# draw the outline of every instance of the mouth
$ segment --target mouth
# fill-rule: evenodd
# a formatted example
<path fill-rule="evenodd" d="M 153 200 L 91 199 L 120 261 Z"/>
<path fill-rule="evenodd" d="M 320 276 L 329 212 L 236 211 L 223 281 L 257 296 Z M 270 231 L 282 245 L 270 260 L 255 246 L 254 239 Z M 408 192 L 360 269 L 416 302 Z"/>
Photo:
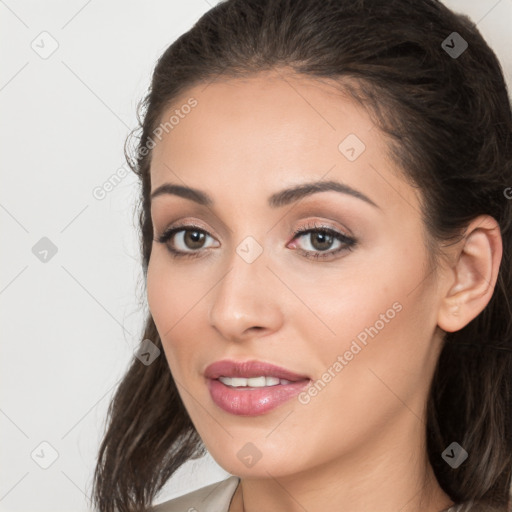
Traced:
<path fill-rule="evenodd" d="M 301 382 L 299 381 L 292 381 L 285 379 L 281 379 L 277 377 L 269 376 L 261 376 L 249 378 L 235 377 L 230 377 L 220 376 L 217 380 L 218 380 L 227 386 L 235 388 L 255 388 L 270 387 L 280 385 L 285 385 L 290 384 L 293 382 Z"/>
<path fill-rule="evenodd" d="M 206 368 L 205 375 L 209 392 L 214 403 L 224 411 L 235 415 L 252 416 L 263 414 L 283 404 L 304 389 L 312 381 L 308 376 L 299 374 L 275 365 L 258 361 L 240 362 L 225 360 L 214 363 Z"/>
<path fill-rule="evenodd" d="M 211 379 L 224 379 L 226 384 L 235 387 L 249 386 L 254 387 L 272 386 L 280 384 L 282 380 L 286 383 L 306 380 L 310 380 L 309 376 L 299 374 L 273 364 L 255 360 L 242 362 L 229 360 L 222 360 L 209 365 L 204 372 L 205 377 Z"/>

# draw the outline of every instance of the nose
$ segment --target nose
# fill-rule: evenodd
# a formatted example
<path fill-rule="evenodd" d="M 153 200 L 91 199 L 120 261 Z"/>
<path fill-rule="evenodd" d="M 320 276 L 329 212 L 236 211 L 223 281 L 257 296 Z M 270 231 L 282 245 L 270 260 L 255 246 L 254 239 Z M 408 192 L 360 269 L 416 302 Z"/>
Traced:
<path fill-rule="evenodd" d="M 279 330 L 283 321 L 283 314 L 279 300 L 282 292 L 279 288 L 282 284 L 267 266 L 268 262 L 263 252 L 255 261 L 248 263 L 235 252 L 229 262 L 229 268 L 212 292 L 213 300 L 210 307 L 209 314 L 210 325 L 221 334 L 224 339 L 232 341 L 239 341 L 256 336 L 263 336 Z"/>

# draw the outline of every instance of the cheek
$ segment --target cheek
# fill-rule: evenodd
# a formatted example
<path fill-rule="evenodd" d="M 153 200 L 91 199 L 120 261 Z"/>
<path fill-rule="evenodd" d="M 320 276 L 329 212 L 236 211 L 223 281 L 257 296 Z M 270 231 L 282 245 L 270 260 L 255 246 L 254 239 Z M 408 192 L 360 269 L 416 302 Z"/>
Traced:
<path fill-rule="evenodd" d="M 148 306 L 156 325 L 160 335 L 164 332 L 163 328 L 168 324 L 168 315 L 166 320 L 165 311 L 169 312 L 174 311 L 173 294 L 165 277 L 164 269 L 160 258 L 153 252 L 148 266 L 147 277 L 147 296 Z"/>
<path fill-rule="evenodd" d="M 168 341 L 177 336 L 182 328 L 180 320 L 185 317 L 187 308 L 186 306 L 189 302 L 188 297 L 192 292 L 186 284 L 180 282 L 179 274 L 170 270 L 169 265 L 161 255 L 154 251 L 149 262 L 147 274 L 147 300 L 149 309 L 161 339 L 165 353 L 171 367 L 175 358 L 175 347 Z"/>
<path fill-rule="evenodd" d="M 338 281 L 334 277 L 327 286 L 310 289 L 306 296 L 306 286 L 298 291 L 312 311 L 294 314 L 298 329 L 308 346 L 302 347 L 318 373 L 314 376 L 316 393 L 305 396 L 296 409 L 304 415 L 303 426 L 315 429 L 315 418 L 324 417 L 326 434 L 334 436 L 343 431 L 346 439 L 358 440 L 373 428 L 381 428 L 384 421 L 405 410 L 401 400 L 408 401 L 428 381 L 425 363 L 428 359 L 429 325 L 431 321 L 422 291 L 418 289 L 411 293 L 415 279 L 420 280 L 421 260 L 417 259 L 417 264 L 408 266 L 393 265 L 380 267 L 380 272 L 372 272 L 368 266 L 363 273 L 352 272 Z M 414 403 L 411 408 L 421 414 L 421 406 Z"/>
<path fill-rule="evenodd" d="M 149 309 L 161 339 L 163 348 L 173 374 L 178 377 L 185 371 L 190 370 L 198 365 L 193 362 L 204 350 L 205 335 L 204 330 L 207 314 L 205 309 L 206 295 L 211 286 L 207 273 L 212 273 L 205 265 L 205 271 L 194 278 L 187 272 L 172 264 L 162 250 L 155 250 L 152 255 L 148 266 L 147 277 L 147 299 Z"/>
<path fill-rule="evenodd" d="M 294 282 L 294 291 L 308 307 L 307 311 L 301 303 L 293 314 L 303 340 L 308 340 L 325 368 L 329 367 L 341 356 L 345 354 L 350 366 L 368 365 L 375 362 L 389 373 L 396 364 L 409 358 L 411 366 L 422 359 L 432 333 L 433 323 L 433 303 L 425 278 L 425 256 L 420 243 L 414 251 L 409 247 L 397 251 L 396 246 L 390 244 L 380 249 L 352 258 L 348 272 L 346 266 L 316 274 L 313 287 L 311 279 L 303 278 Z"/>
<path fill-rule="evenodd" d="M 201 292 L 200 285 L 194 286 L 194 280 L 173 266 L 162 248 L 155 248 L 149 262 L 147 274 L 147 298 L 150 311 L 161 335 L 174 328 L 180 318 L 184 317 L 197 299 L 193 299 Z"/>

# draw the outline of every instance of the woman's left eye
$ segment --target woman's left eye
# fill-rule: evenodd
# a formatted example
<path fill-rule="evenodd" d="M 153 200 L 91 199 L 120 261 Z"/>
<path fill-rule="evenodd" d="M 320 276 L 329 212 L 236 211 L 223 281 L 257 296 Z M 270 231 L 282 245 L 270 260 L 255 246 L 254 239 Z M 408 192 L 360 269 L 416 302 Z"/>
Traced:
<path fill-rule="evenodd" d="M 312 226 L 307 226 L 295 231 L 293 241 L 302 238 L 306 239 L 309 235 L 309 248 L 303 248 L 298 250 L 308 258 L 315 259 L 330 258 L 344 250 L 352 250 L 357 241 L 355 239 L 328 227 L 316 224 Z M 167 230 L 154 241 L 165 244 L 173 257 L 195 257 L 200 256 L 199 250 L 204 248 L 204 243 L 207 238 L 213 238 L 204 230 L 198 227 L 191 225 L 172 227 Z M 332 250 L 332 246 L 336 241 L 339 246 Z"/>
<path fill-rule="evenodd" d="M 294 234 L 294 239 L 302 238 L 309 239 L 309 247 L 301 250 L 308 258 L 318 259 L 329 258 L 334 256 L 342 251 L 347 250 L 352 251 L 356 243 L 355 239 L 328 227 L 323 226 L 313 225 L 313 226 L 297 230 Z M 331 248 L 334 242 L 338 242 L 338 247 L 334 249 Z"/>

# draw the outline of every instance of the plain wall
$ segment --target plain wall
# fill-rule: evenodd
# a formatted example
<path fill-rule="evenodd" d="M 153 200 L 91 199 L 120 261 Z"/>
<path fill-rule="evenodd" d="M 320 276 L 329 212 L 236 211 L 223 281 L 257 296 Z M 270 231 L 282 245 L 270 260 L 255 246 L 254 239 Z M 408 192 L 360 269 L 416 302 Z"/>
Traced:
<path fill-rule="evenodd" d="M 135 210 L 138 186 L 124 162 L 123 145 L 129 130 L 136 127 L 136 105 L 146 91 L 154 64 L 162 52 L 214 4 L 206 1 L 45 1 L 0 1 L 1 66 L 0 78 L 2 186 L 0 190 L 0 215 L 2 235 L 2 262 L 0 268 L 0 309 L 2 332 L 0 427 L 0 511 L 90 511 L 86 497 L 90 494 L 94 465 L 108 403 L 140 340 L 144 311 Z M 444 3 L 478 22 L 478 27 L 501 61 L 510 88 L 512 83 L 512 0 L 451 0 Z M 184 465 L 160 493 L 159 502 L 229 476 L 211 457 Z M 119 183 L 101 199 L 92 193 L 114 175 L 123 176 Z"/>

